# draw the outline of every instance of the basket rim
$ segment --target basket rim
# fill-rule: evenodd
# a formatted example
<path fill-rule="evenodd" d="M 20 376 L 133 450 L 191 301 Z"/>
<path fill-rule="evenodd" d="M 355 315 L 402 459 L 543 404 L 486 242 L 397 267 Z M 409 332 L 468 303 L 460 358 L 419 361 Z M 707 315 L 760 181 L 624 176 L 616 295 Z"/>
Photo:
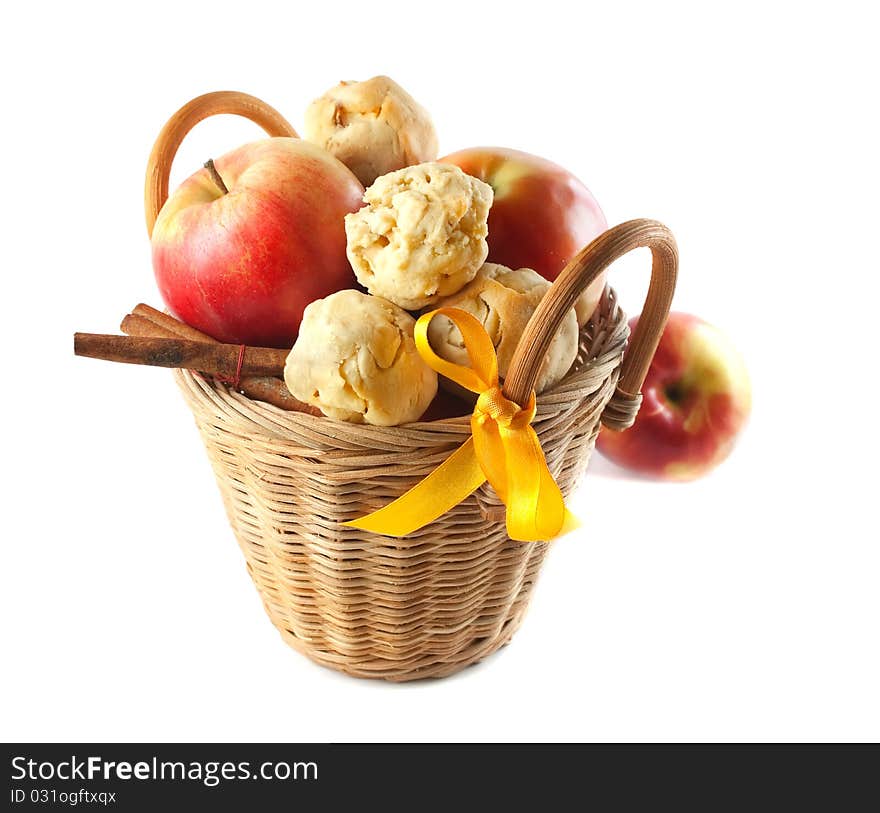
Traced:
<path fill-rule="evenodd" d="M 470 433 L 470 415 L 387 426 L 351 423 L 306 413 L 284 410 L 272 404 L 251 399 L 229 386 L 204 377 L 197 372 L 178 368 L 174 373 L 186 396 L 214 403 L 216 409 L 224 412 L 227 416 L 246 421 L 255 431 L 268 432 L 282 437 L 290 432 L 332 436 L 334 426 L 347 435 L 354 430 L 362 435 L 366 445 L 372 437 L 387 442 L 393 437 L 405 445 L 442 434 L 449 435 L 451 440 Z M 600 389 L 602 382 L 619 370 L 629 333 L 626 315 L 619 305 L 613 287 L 606 285 L 595 313 L 581 329 L 578 357 L 570 371 L 557 384 L 541 393 L 537 400 L 536 425 L 558 414 L 560 405 L 572 402 L 575 392 L 582 397 Z M 596 377 L 596 368 L 608 366 L 607 372 L 584 394 L 585 384 Z M 598 337 L 604 340 L 598 353 L 593 347 Z"/>

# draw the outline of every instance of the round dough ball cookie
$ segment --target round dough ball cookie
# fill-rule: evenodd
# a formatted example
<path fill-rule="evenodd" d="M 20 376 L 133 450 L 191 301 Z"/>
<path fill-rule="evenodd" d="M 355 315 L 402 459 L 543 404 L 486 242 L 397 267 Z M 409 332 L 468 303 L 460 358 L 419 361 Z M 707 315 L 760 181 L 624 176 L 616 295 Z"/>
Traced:
<path fill-rule="evenodd" d="M 452 165 L 426 163 L 383 175 L 365 191 L 363 208 L 346 216 L 347 254 L 359 282 L 373 294 L 384 297 L 408 310 L 418 310 L 456 292 L 473 279 L 488 254 L 487 220 L 493 197 L 492 187 Z"/>
<path fill-rule="evenodd" d="M 438 391 L 437 375 L 419 356 L 414 343 L 414 318 L 389 301 L 353 290 L 343 290 L 313 302 L 306 307 L 296 343 L 287 357 L 284 373 L 285 384 L 295 397 L 318 408 L 327 416 L 345 421 L 383 426 L 392 426 L 417 420 L 425 411 Z"/>
<path fill-rule="evenodd" d="M 436 132 L 429 114 L 401 87 L 387 76 L 378 76 L 362 82 L 344 81 L 311 103 L 305 113 L 304 130 L 306 139 L 330 152 L 354 173 L 366 188 L 380 175 L 411 165 L 434 160 L 438 157 L 438 142 Z"/>
<path fill-rule="evenodd" d="M 536 272 L 527 268 L 512 270 L 500 264 L 485 263 L 469 285 L 456 294 L 438 302 L 435 307 L 454 307 L 467 311 L 482 323 L 495 347 L 498 360 L 500 378 L 505 378 L 515 350 L 530 318 L 551 284 Z M 579 330 L 574 308 L 572 308 L 551 343 L 540 369 L 535 388 L 540 393 L 558 383 L 570 369 L 577 355 L 579 342 Z M 428 337 L 433 350 L 446 360 L 466 366 L 470 363 L 459 329 L 446 317 L 439 315 L 432 320 L 428 330 Z M 442 377 L 441 385 L 459 394 L 465 392 L 452 382 Z"/>

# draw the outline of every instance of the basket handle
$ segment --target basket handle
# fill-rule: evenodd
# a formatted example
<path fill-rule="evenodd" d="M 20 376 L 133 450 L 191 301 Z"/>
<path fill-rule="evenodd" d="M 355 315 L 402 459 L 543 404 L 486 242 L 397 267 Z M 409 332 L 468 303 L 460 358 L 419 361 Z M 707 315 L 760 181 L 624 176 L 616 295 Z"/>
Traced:
<path fill-rule="evenodd" d="M 148 234 L 151 235 L 157 217 L 168 196 L 169 177 L 173 160 L 183 139 L 196 124 L 208 117 L 219 114 L 236 114 L 249 119 L 264 129 L 269 136 L 298 137 L 296 131 L 278 111 L 256 97 L 236 91 L 217 91 L 202 95 L 190 101 L 173 114 L 162 129 L 153 146 L 147 166 L 144 196 L 145 215 Z"/>
<path fill-rule="evenodd" d="M 554 335 L 579 296 L 608 265 L 635 248 L 646 247 L 651 249 L 653 259 L 651 281 L 643 311 L 625 354 L 617 387 L 602 416 L 602 423 L 608 428 L 620 431 L 632 425 L 641 403 L 640 390 L 666 323 L 676 282 L 678 262 L 677 248 L 673 235 L 666 226 L 654 220 L 635 219 L 609 229 L 584 248 L 567 264 L 535 311 L 525 329 L 513 357 L 503 388 L 505 396 L 517 403 L 525 403 L 533 390 L 540 367 Z"/>

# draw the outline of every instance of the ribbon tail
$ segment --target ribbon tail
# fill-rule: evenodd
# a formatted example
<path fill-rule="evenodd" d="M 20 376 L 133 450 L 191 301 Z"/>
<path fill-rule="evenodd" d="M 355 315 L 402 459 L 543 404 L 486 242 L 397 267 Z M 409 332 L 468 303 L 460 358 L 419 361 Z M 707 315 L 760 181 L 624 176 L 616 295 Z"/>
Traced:
<path fill-rule="evenodd" d="M 387 536 L 402 537 L 432 522 L 468 496 L 486 480 L 475 453 L 473 439 L 470 438 L 429 475 L 400 497 L 380 509 L 357 519 L 344 523 L 348 527 L 356 528 Z"/>
<path fill-rule="evenodd" d="M 558 536 L 565 525 L 568 514 L 561 492 L 548 468 L 537 436 L 532 427 L 526 427 L 508 439 L 509 448 L 508 469 L 507 527 L 509 537 L 518 541 L 547 541 Z"/>

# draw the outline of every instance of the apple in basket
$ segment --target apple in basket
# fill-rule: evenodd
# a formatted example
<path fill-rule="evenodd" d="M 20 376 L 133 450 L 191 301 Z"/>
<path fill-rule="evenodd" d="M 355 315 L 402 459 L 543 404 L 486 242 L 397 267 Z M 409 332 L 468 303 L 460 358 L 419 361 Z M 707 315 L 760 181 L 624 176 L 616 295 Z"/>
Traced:
<path fill-rule="evenodd" d="M 751 401 L 750 381 L 742 358 L 730 341 L 721 331 L 695 316 L 675 311 L 670 316 L 642 388 L 643 401 L 633 426 L 621 433 L 603 428 L 596 444 L 601 453 L 619 465 L 655 477 L 672 480 L 690 480 L 705 474 L 728 456 L 750 413 Z M 629 321 L 633 329 L 639 318 Z"/>
<path fill-rule="evenodd" d="M 488 261 L 515 269 L 523 267 L 531 268 L 552 282 L 576 253 L 608 228 L 606 220 L 597 202 L 585 185 L 568 171 L 548 160 L 517 150 L 493 147 L 480 147 L 462 150 L 441 158 L 441 162 L 455 164 L 468 174 L 486 182 L 494 189 L 494 199 L 488 220 Z M 577 303 L 578 324 L 582 326 L 592 313 L 601 296 L 605 283 L 605 275 L 601 274 L 591 285 Z"/>
<path fill-rule="evenodd" d="M 345 215 L 360 208 L 364 189 L 349 168 L 321 148 L 296 138 L 276 137 L 247 144 L 224 155 L 189 177 L 164 203 L 152 232 L 152 260 L 160 293 L 171 311 L 183 321 L 223 342 L 283 348 L 293 345 L 306 304 L 356 284 L 346 256 Z"/>

